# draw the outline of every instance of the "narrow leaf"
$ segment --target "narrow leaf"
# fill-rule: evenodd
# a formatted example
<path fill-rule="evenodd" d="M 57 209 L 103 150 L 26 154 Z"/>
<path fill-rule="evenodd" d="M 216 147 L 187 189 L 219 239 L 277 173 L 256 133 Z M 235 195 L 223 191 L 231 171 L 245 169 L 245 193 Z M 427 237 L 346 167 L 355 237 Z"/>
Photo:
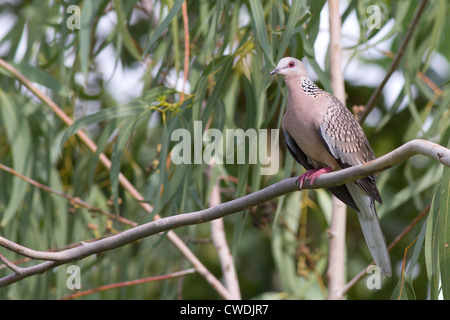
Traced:
<path fill-rule="evenodd" d="M 79 31 L 79 35 L 78 39 L 79 45 L 79 56 L 80 60 L 81 70 L 84 76 L 86 76 L 88 72 L 90 61 L 90 56 L 92 41 L 92 32 L 93 22 L 95 18 L 95 13 L 97 8 L 99 4 L 98 0 L 93 1 L 87 1 L 83 3 L 83 8 L 81 11 L 81 28 Z"/>
<path fill-rule="evenodd" d="M 124 10 L 122 6 L 122 0 L 113 0 L 116 13 L 118 20 L 117 26 L 121 36 L 122 36 L 123 42 L 130 55 L 139 62 L 141 59 L 141 55 L 127 27 L 126 18 L 124 14 Z"/>
<path fill-rule="evenodd" d="M 438 261 L 439 253 L 438 236 L 439 208 L 440 202 L 441 186 L 439 185 L 436 189 L 433 198 L 427 220 L 427 231 L 425 241 L 425 259 L 428 279 L 430 287 L 430 298 L 435 301 L 438 297 L 439 285 L 439 259 Z"/>
<path fill-rule="evenodd" d="M 30 156 L 31 144 L 31 134 L 26 120 L 21 109 L 14 105 L 12 100 L 2 91 L 0 89 L 0 113 L 12 151 L 13 169 L 18 172 L 26 176 L 30 176 L 32 160 Z M 0 226 L 2 227 L 6 225 L 14 215 L 21 204 L 26 192 L 27 183 L 14 176 L 12 188 L 10 190 L 10 198 L 7 206 L 1 216 Z"/>
<path fill-rule="evenodd" d="M 169 13 L 163 21 L 152 35 L 144 51 L 144 55 L 148 53 L 148 52 L 156 42 L 162 34 L 163 32 L 167 30 L 169 24 L 179 11 L 182 5 L 182 3 L 186 0 L 177 0 L 171 9 Z"/>
<path fill-rule="evenodd" d="M 119 178 L 121 162 L 122 156 L 127 142 L 139 118 L 132 121 L 128 121 L 121 130 L 118 137 L 113 150 L 111 161 L 111 167 L 110 174 L 112 194 L 117 215 L 119 212 L 118 208 L 119 188 Z"/>
<path fill-rule="evenodd" d="M 266 57 L 273 66 L 275 63 L 273 60 L 272 51 L 269 43 L 264 16 L 264 14 L 262 6 L 261 1 L 257 0 L 250 0 L 250 12 L 252 16 L 254 25 L 256 30 L 256 35 Z"/>
<path fill-rule="evenodd" d="M 148 106 L 132 106 L 124 107 L 122 106 L 112 107 L 113 108 L 104 109 L 100 111 L 86 116 L 78 119 L 66 130 L 61 140 L 61 148 L 62 148 L 67 139 L 74 134 L 80 130 L 89 126 L 90 125 L 104 121 L 113 119 L 118 118 L 132 116 L 136 116 L 143 112 L 143 111 L 148 110 Z"/>
<path fill-rule="evenodd" d="M 443 297 L 447 300 L 450 299 L 450 168 L 445 166 L 441 186 L 438 229 L 439 257 L 440 270 L 441 274 L 442 290 Z"/>

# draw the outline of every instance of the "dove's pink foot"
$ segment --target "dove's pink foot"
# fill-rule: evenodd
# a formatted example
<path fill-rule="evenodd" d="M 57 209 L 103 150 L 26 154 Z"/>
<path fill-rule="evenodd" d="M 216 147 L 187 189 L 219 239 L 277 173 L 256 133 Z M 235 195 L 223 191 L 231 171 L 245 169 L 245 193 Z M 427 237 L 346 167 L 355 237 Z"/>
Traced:
<path fill-rule="evenodd" d="M 325 168 L 313 169 L 306 172 L 300 176 L 299 176 L 297 180 L 297 184 L 301 191 L 304 182 L 305 180 L 309 180 L 309 184 L 312 184 L 316 178 L 325 173 L 329 173 L 329 172 L 333 171 L 331 167 L 327 167 Z"/>

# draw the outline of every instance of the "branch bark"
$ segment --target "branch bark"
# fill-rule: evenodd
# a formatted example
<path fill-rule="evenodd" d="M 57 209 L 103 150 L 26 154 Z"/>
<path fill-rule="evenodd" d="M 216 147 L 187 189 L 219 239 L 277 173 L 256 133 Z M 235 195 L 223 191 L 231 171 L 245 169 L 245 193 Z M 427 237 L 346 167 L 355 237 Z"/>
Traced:
<path fill-rule="evenodd" d="M 342 290 L 345 283 L 346 270 L 345 266 L 346 238 L 346 205 L 337 198 L 333 196 L 333 206 L 332 217 L 329 230 L 329 239 L 330 243 L 327 275 L 328 281 L 328 300 L 338 300 L 343 299 Z M 331 84 L 334 95 L 345 105 L 345 88 L 341 65 L 341 19 L 339 11 L 339 0 L 329 0 L 329 11 L 330 45 L 330 66 Z"/>
<path fill-rule="evenodd" d="M 241 296 L 238 278 L 236 272 L 233 258 L 226 239 L 226 234 L 225 234 L 223 218 L 219 218 L 211 221 L 211 239 L 218 255 L 224 279 L 224 283 L 234 300 L 240 300 Z M 220 205 L 221 201 L 219 186 L 219 179 L 217 179 L 213 185 L 210 197 L 210 205 L 213 207 Z M 212 171 L 213 164 L 208 168 Z"/>
<path fill-rule="evenodd" d="M 195 272 L 195 268 L 187 269 L 163 275 L 148 277 L 147 278 L 121 282 L 102 286 L 95 288 L 77 292 L 68 296 L 62 298 L 59 300 L 70 300 L 78 298 L 95 293 L 108 290 L 132 286 L 149 282 L 153 282 L 181 277 L 191 274 Z"/>
<path fill-rule="evenodd" d="M 45 272 L 59 265 L 79 260 L 91 255 L 120 247 L 146 237 L 187 225 L 205 223 L 255 206 L 285 194 L 298 190 L 296 183 L 297 177 L 292 177 L 281 181 L 246 196 L 206 209 L 194 212 L 180 214 L 163 218 L 126 230 L 119 234 L 90 243 L 83 243 L 78 247 L 58 252 L 43 252 L 30 249 L 15 243 L 0 236 L 0 245 L 7 249 L 31 258 L 41 260 L 49 260 L 37 265 L 25 268 L 14 268 L 13 273 L 0 279 L 0 288 L 28 277 Z M 416 139 L 409 142 L 381 157 L 361 165 L 322 175 L 315 180 L 313 185 L 304 184 L 302 188 L 307 189 L 325 188 L 340 185 L 367 176 L 379 173 L 401 163 L 407 159 L 417 154 L 424 155 L 438 161 L 450 168 L 450 149 L 428 141 Z"/>

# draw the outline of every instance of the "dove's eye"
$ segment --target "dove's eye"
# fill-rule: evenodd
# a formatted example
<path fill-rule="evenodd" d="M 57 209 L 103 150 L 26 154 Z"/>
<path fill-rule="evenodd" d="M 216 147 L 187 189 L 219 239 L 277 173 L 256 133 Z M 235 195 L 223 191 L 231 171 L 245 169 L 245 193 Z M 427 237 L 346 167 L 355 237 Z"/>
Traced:
<path fill-rule="evenodd" d="M 290 61 L 288 64 L 289 67 L 292 68 L 296 65 L 295 64 L 294 61 Z"/>

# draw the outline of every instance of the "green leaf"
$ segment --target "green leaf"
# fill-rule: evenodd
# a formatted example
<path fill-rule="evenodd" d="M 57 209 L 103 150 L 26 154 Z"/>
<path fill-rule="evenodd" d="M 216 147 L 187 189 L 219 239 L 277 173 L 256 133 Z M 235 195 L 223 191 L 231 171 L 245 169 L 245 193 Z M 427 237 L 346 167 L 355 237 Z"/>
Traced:
<path fill-rule="evenodd" d="M 116 130 L 117 126 L 115 119 L 112 120 L 104 129 L 97 142 L 97 148 L 95 153 L 92 158 L 91 164 L 90 165 L 88 181 L 88 188 L 89 192 L 87 193 L 90 193 L 92 184 L 93 184 L 95 173 L 96 168 L 99 161 L 99 157 L 101 153 L 102 153 L 108 142 L 108 141 L 115 130 Z"/>
<path fill-rule="evenodd" d="M 146 93 L 144 97 L 136 99 L 126 104 L 101 110 L 97 112 L 78 119 L 70 126 L 66 130 L 60 141 L 61 148 L 63 148 L 64 144 L 68 138 L 80 130 L 85 128 L 93 124 L 117 118 L 132 116 L 138 117 L 141 113 L 150 109 L 149 105 L 155 103 L 159 95 L 172 94 L 176 91 L 165 87 L 156 87 Z"/>
<path fill-rule="evenodd" d="M 138 61 L 142 60 L 141 59 L 141 55 L 127 27 L 126 19 L 123 8 L 122 4 L 122 0 L 113 0 L 114 6 L 118 21 L 117 25 L 124 44 L 131 56 Z"/>
<path fill-rule="evenodd" d="M 133 132 L 133 130 L 139 118 L 135 118 L 134 120 L 126 122 L 124 126 L 121 129 L 114 147 L 111 160 L 111 167 L 110 171 L 111 187 L 113 199 L 117 215 L 119 213 L 118 201 L 119 195 L 119 177 L 121 165 L 121 161 L 124 150 L 130 136 Z"/>
<path fill-rule="evenodd" d="M 202 116 L 203 123 L 207 123 L 208 120 L 216 108 L 218 103 L 217 101 L 222 98 L 227 87 L 229 83 L 230 77 L 232 70 L 233 56 L 227 56 L 227 58 L 221 62 L 221 66 L 215 79 L 215 83 L 214 88 L 211 95 L 207 100 L 206 106 L 204 108 Z M 203 128 L 205 127 L 203 124 Z"/>
<path fill-rule="evenodd" d="M 427 272 L 427 275 L 430 287 L 430 298 L 433 300 L 437 300 L 439 291 L 439 244 L 438 240 L 439 212 L 441 189 L 441 185 L 439 185 L 434 193 L 433 199 L 431 203 L 430 210 L 427 220 L 427 229 L 425 241 L 425 260 Z"/>
<path fill-rule="evenodd" d="M 419 234 L 414 244 L 414 248 L 410 259 L 406 268 L 405 272 L 399 281 L 392 295 L 392 299 L 399 300 L 405 300 L 403 299 L 412 300 L 416 300 L 416 295 L 414 290 L 412 278 L 413 278 L 413 273 L 418 261 L 419 256 L 422 250 L 427 229 L 427 222 L 425 221 L 422 226 Z"/>
<path fill-rule="evenodd" d="M 445 167 L 442 179 L 441 186 L 440 202 L 439 206 L 438 230 L 439 264 L 441 274 L 442 290 L 444 299 L 449 300 L 450 298 L 450 167 Z M 446 147 L 450 147 L 450 144 Z"/>
<path fill-rule="evenodd" d="M 65 97 L 73 93 L 68 87 L 63 85 L 59 83 L 57 79 L 53 77 L 46 72 L 40 68 L 33 66 L 28 63 L 24 62 L 19 63 L 9 62 L 10 64 L 32 82 L 35 82 L 46 87 L 54 92 L 54 93 Z M 7 72 L 0 68 L 0 72 L 8 76 L 11 76 L 9 72 Z"/>
<path fill-rule="evenodd" d="M 256 35 L 258 40 L 269 63 L 274 66 L 276 65 L 273 59 L 272 51 L 270 46 L 266 28 L 266 22 L 265 24 L 264 14 L 261 1 L 257 0 L 250 0 L 250 12 L 256 31 Z"/>
<path fill-rule="evenodd" d="M 283 36 L 278 48 L 277 61 L 281 59 L 284 55 L 287 47 L 291 39 L 295 32 L 295 27 L 301 14 L 302 5 L 301 1 L 293 1 L 292 5 L 290 8 L 288 21 L 286 25 L 285 31 L 283 32 Z"/>
<path fill-rule="evenodd" d="M 149 108 L 146 106 L 119 106 L 105 109 L 100 111 L 86 116 L 78 119 L 70 126 L 66 130 L 61 140 L 61 148 L 63 148 L 64 144 L 68 138 L 80 130 L 85 128 L 93 124 L 112 119 L 133 116 L 137 116 Z"/>
<path fill-rule="evenodd" d="M 179 11 L 182 5 L 182 3 L 186 0 L 177 0 L 171 9 L 169 13 L 151 36 L 149 41 L 144 51 L 143 55 L 149 54 L 148 53 L 164 31 L 166 31 L 169 24 Z"/>
<path fill-rule="evenodd" d="M 78 44 L 79 42 L 79 56 L 81 68 L 81 71 L 85 77 L 88 73 L 90 62 L 90 57 L 92 41 L 92 28 L 94 25 L 95 14 L 99 4 L 99 0 L 92 0 L 83 2 L 83 6 L 81 11 L 81 15 L 80 19 L 81 23 L 81 28 L 79 31 Z"/>
<path fill-rule="evenodd" d="M 395 209 L 409 201 L 418 194 L 429 188 L 434 186 L 439 180 L 442 174 L 442 166 L 437 166 L 432 170 L 428 170 L 424 175 L 413 181 L 402 189 L 394 194 L 390 194 L 386 195 L 383 199 L 383 205 L 379 207 L 378 213 L 379 217 L 383 217 L 387 212 Z"/>
<path fill-rule="evenodd" d="M 427 224 L 425 220 L 422 226 L 419 234 L 414 246 L 414 249 L 406 271 L 406 280 L 409 284 L 409 288 L 413 289 L 413 285 L 412 281 L 413 275 L 414 270 L 418 262 L 419 256 L 422 250 L 426 233 L 426 228 Z M 414 299 L 416 298 L 414 290 L 412 290 L 412 292 Z"/>
<path fill-rule="evenodd" d="M 29 177 L 32 166 L 32 159 L 30 152 L 32 147 L 31 138 L 31 133 L 26 119 L 23 114 L 21 109 L 0 89 L 0 115 L 6 131 L 7 138 L 12 150 L 12 155 L 13 169 L 19 173 Z M 10 220 L 14 217 L 24 198 L 27 191 L 28 184 L 24 181 L 14 176 L 12 186 L 10 190 L 10 196 L 9 201 L 5 209 L 2 213 L 0 223 L 0 227 L 6 226 Z"/>

